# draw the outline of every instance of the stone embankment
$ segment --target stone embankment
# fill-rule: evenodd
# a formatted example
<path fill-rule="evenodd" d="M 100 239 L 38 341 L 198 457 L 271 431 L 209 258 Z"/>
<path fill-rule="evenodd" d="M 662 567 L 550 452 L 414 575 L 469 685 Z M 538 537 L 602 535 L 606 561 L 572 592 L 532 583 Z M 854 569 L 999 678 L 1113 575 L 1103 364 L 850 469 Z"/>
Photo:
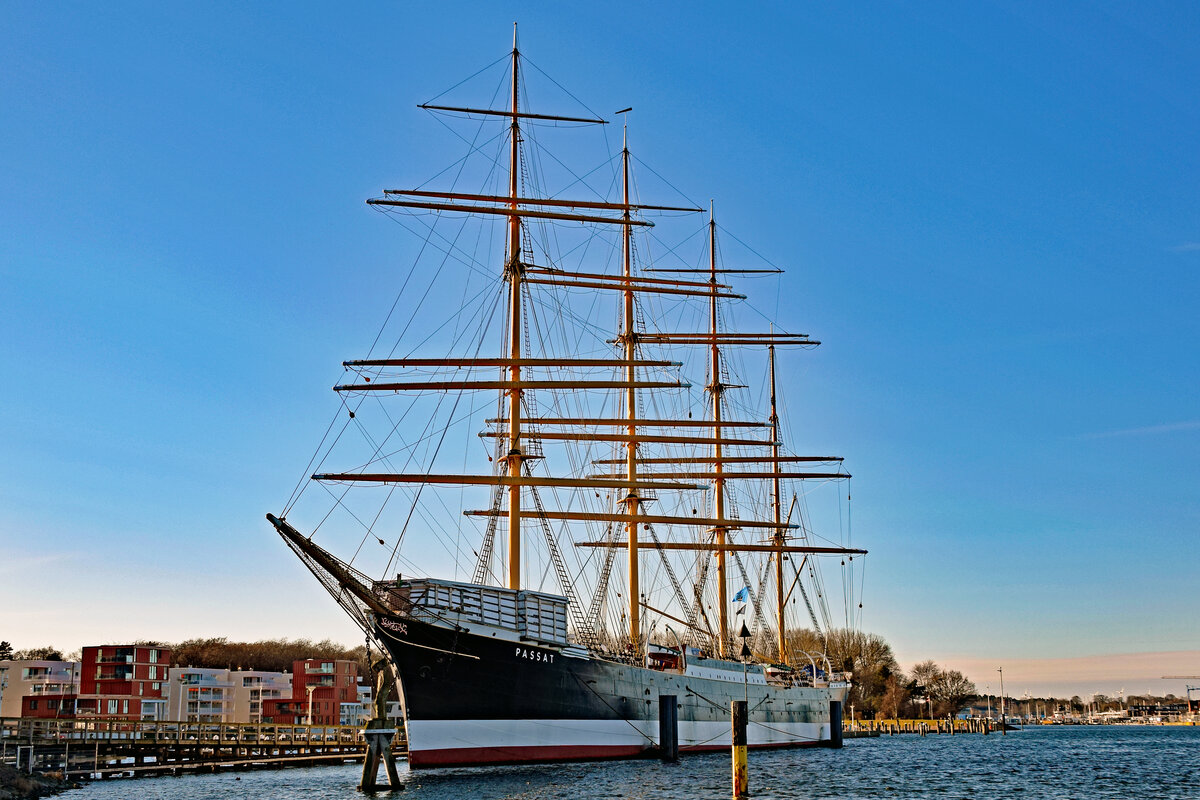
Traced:
<path fill-rule="evenodd" d="M 64 779 L 61 773 L 42 773 L 27 774 L 6 765 L 0 764 L 0 800 L 25 800 L 53 795 L 68 789 L 80 788 L 80 784 Z"/>

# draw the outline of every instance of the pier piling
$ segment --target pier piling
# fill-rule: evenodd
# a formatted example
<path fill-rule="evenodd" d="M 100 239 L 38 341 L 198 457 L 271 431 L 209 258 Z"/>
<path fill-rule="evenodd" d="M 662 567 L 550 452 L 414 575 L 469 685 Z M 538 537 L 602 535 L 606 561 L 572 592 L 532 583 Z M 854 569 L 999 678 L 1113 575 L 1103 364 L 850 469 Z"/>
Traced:
<path fill-rule="evenodd" d="M 678 760 L 678 710 L 677 697 L 673 695 L 659 695 L 659 726 L 660 730 L 659 741 L 660 755 L 663 762 L 674 762 Z"/>
<path fill-rule="evenodd" d="M 843 747 L 843 732 L 842 705 L 840 701 L 830 701 L 830 736 L 829 747 L 835 749 Z"/>

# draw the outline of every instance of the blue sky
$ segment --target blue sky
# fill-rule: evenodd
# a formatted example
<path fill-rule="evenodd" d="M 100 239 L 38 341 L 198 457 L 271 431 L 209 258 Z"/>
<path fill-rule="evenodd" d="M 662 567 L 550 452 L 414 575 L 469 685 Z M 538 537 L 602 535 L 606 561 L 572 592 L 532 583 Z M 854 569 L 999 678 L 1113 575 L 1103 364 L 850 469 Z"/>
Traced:
<path fill-rule="evenodd" d="M 420 183 L 455 157 L 438 125 L 413 107 L 503 55 L 516 19 L 529 58 L 602 114 L 631 104 L 638 156 L 694 198 L 716 198 L 723 226 L 789 271 L 778 287 L 822 346 L 797 366 L 808 449 L 842 453 L 854 475 L 854 540 L 869 548 L 862 626 L 890 639 L 903 660 L 1071 657 L 1199 649 L 1200 407 L 1200 106 L 1200 13 L 1188 3 L 880 3 L 584 7 L 573 4 L 382 4 L 347 9 L 330 4 L 6 4 L 0 13 L 0 360 L 8 379 L 0 396 L 0 637 L 22 646 L 200 635 L 359 637 L 262 521 L 285 500 L 327 422 L 340 361 L 365 351 L 396 290 L 403 261 L 400 232 L 362 204 L 385 187 Z"/>

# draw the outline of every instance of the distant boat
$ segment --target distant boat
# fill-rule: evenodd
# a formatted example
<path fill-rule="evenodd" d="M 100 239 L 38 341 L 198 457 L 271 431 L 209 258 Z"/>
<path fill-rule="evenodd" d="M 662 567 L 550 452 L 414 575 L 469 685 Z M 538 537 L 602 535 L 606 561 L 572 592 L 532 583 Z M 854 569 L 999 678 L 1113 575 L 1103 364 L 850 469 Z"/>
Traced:
<path fill-rule="evenodd" d="M 839 457 L 795 455 L 784 447 L 775 389 L 776 347 L 813 347 L 820 342 L 777 326 L 746 332 L 726 328 L 726 303 L 739 299 L 725 279 L 766 270 L 721 267 L 713 210 L 707 208 L 707 265 L 682 268 L 671 253 L 652 265 L 639 237 L 654 215 L 692 215 L 702 208 L 640 204 L 631 195 L 631 153 L 624 144 L 613 166 L 619 198 L 569 199 L 539 191 L 527 144 L 532 125 L 583 126 L 605 122 L 594 115 L 565 116 L 530 112 L 523 104 L 523 62 L 514 40 L 503 109 L 424 104 L 439 114 L 503 123 L 489 148 L 500 153 L 506 191 L 443 189 L 389 190 L 367 202 L 386 212 L 436 214 L 425 240 L 448 254 L 445 281 L 459 287 L 481 270 L 455 239 L 432 226 L 467 217 L 503 221 L 503 241 L 496 241 L 492 292 L 501 325 L 480 314 L 478 339 L 438 332 L 459 308 L 428 308 L 389 355 L 343 362 L 350 378 L 335 388 L 345 404 L 336 430 L 380 423 L 351 470 L 311 474 L 362 535 L 359 548 L 434 536 L 442 526 L 456 531 L 463 518 L 446 512 L 459 493 L 491 492 L 483 507 L 462 512 L 487 521 L 478 541 L 459 547 L 471 580 L 396 575 L 397 556 L 388 559 L 389 579 L 377 580 L 311 539 L 323 518 L 309 520 L 308 536 L 292 525 L 295 498 L 269 519 L 290 547 L 389 659 L 401 690 L 411 766 L 422 767 L 640 756 L 658 746 L 660 696 L 676 697 L 680 751 L 711 750 L 730 746 L 730 701 L 748 700 L 750 747 L 827 745 L 852 677 L 819 653 L 798 653 L 786 640 L 785 601 L 801 596 L 814 625 L 824 599 L 813 568 L 822 555 L 852 560 L 867 551 L 835 543 L 814 544 L 789 486 L 847 479 Z M 573 266 L 536 238 L 589 230 L 598 261 L 608 247 L 611 270 Z M 466 423 L 496 445 L 482 471 L 444 472 L 446 462 L 464 463 L 464 451 L 440 446 Z M 736 350 L 763 361 L 769 400 L 756 415 L 743 396 L 729 353 Z M 664 330 L 655 314 L 667 302 L 703 322 L 695 329 Z M 699 360 L 707 378 L 703 404 L 697 409 L 682 371 Z M 379 523 L 383 495 L 404 507 L 395 530 Z M 375 510 L 360 514 L 349 505 L 360 491 L 372 496 Z M 629 567 L 623 577 L 613 563 L 623 553 Z M 438 487 L 457 487 L 455 496 L 437 495 Z M 538 589 L 549 579 L 558 591 Z"/>

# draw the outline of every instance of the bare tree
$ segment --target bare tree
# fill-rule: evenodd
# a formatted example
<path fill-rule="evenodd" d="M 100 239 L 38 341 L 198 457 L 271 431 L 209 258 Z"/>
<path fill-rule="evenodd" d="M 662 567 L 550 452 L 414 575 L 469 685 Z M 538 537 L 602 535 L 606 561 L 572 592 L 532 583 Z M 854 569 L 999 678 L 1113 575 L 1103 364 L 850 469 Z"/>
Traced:
<path fill-rule="evenodd" d="M 17 651 L 12 656 L 14 660 L 36 660 L 59 661 L 65 660 L 62 652 L 55 647 L 51 646 L 43 646 Z"/>
<path fill-rule="evenodd" d="M 960 672 L 956 670 L 948 670 L 942 672 L 934 687 L 935 713 L 939 715 L 950 715 L 957 714 L 977 693 L 976 685 Z"/>
<path fill-rule="evenodd" d="M 823 634 L 807 629 L 789 631 L 788 644 L 794 663 L 804 663 L 805 658 L 800 651 L 812 653 L 823 670 L 821 655 L 828 658 L 834 670 L 851 672 L 853 676 L 851 692 L 846 703 L 855 706 L 858 712 L 877 713 L 886 690 L 885 684 L 888 678 L 900 670 L 890 646 L 881 636 L 850 629 L 832 629 Z"/>
<path fill-rule="evenodd" d="M 943 669 L 930 659 L 916 664 L 911 671 L 917 686 L 922 687 L 922 694 L 932 701 L 930 711 L 934 716 L 955 715 L 971 699 L 977 695 L 975 684 L 958 671 Z"/>
<path fill-rule="evenodd" d="M 901 709 L 909 702 L 911 694 L 903 675 L 893 674 L 887 678 L 884 684 L 884 692 L 879 703 L 879 715 L 886 719 L 895 719 L 901 717 Z"/>

